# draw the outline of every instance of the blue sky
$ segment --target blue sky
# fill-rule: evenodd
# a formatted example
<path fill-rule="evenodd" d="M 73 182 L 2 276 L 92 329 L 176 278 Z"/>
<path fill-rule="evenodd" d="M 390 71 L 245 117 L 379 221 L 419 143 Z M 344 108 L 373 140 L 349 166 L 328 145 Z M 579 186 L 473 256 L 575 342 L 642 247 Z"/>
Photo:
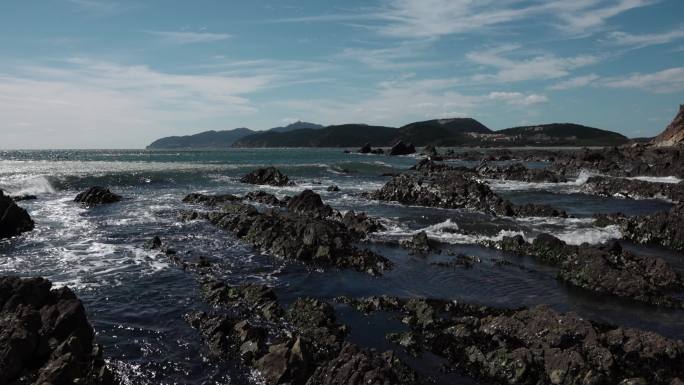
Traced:
<path fill-rule="evenodd" d="M 395 126 L 432 118 L 470 116 L 495 129 L 535 123 L 574 122 L 621 132 L 631 137 L 656 135 L 673 117 L 684 95 L 684 0 L 491 0 L 265 1 L 7 0 L 0 7 L 0 148 L 141 148 L 158 137 L 240 127 L 264 129 L 301 119 L 322 124 L 360 122 Z"/>

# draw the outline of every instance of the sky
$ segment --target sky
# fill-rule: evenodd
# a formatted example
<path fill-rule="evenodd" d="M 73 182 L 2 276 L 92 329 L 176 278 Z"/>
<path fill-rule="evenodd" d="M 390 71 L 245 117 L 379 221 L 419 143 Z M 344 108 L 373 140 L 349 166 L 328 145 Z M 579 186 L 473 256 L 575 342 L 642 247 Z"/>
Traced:
<path fill-rule="evenodd" d="M 0 149 L 71 148 L 142 148 L 159 137 L 241 127 L 262 130 L 300 120 L 323 124 L 363 123 L 394 126 L 435 118 L 473 117 L 492 129 L 556 122 L 572 122 L 620 132 L 630 137 L 654 136 L 672 120 L 684 96 L 684 0 L 395 0 L 360 1 L 299 0 L 238 1 L 234 0 L 4 0 L 0 6 Z"/>

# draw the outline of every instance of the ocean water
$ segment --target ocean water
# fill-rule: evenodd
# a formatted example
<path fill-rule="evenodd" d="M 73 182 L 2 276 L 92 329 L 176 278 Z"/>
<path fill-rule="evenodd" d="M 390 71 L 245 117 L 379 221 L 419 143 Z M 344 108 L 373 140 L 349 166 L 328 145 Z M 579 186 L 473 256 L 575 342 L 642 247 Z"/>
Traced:
<path fill-rule="evenodd" d="M 236 362 L 222 361 L 208 355 L 197 332 L 181 319 L 186 312 L 206 308 L 199 297 L 195 276 L 170 264 L 165 256 L 143 249 L 144 242 L 157 234 L 187 260 L 206 257 L 215 263 L 214 274 L 232 283 L 261 282 L 274 287 L 284 304 L 302 295 L 330 299 L 341 295 L 362 296 L 384 294 L 402 296 L 430 296 L 504 307 L 548 304 L 561 311 L 574 311 L 589 319 L 652 330 L 673 338 L 684 338 L 684 311 L 654 308 L 570 288 L 555 280 L 556 268 L 475 245 L 480 241 L 519 233 L 529 240 L 547 231 L 572 244 L 599 243 L 622 236 L 617 228 L 596 228 L 590 215 L 597 213 L 643 214 L 667 209 L 672 205 L 666 201 L 604 198 L 579 193 L 587 174 L 567 183 L 553 185 L 488 180 L 493 190 L 517 203 L 543 202 L 565 209 L 575 217 L 568 219 L 529 218 L 507 219 L 467 211 L 405 206 L 368 200 L 360 194 L 381 187 L 388 178 L 381 174 L 401 171 L 415 164 L 418 158 L 347 154 L 338 149 L 239 149 L 227 151 L 193 152 L 125 150 L 73 151 L 0 151 L 0 188 L 13 195 L 36 194 L 39 199 L 20 202 L 36 222 L 36 230 L 0 243 L 0 274 L 49 277 L 57 286 L 69 285 L 83 301 L 108 361 L 127 384 L 253 384 L 259 381 Z M 189 192 L 242 194 L 260 189 L 282 196 L 295 194 L 306 188 L 319 192 L 325 202 L 337 209 L 363 211 L 383 221 L 388 229 L 371 237 L 367 246 L 395 262 L 395 268 L 380 277 L 339 269 L 316 269 L 264 255 L 204 221 L 180 222 L 177 213 L 190 207 L 180 201 Z M 385 332 L 400 330 L 402 325 L 381 315 L 363 316 L 338 305 L 339 320 L 351 326 L 350 340 L 371 348 L 401 350 L 382 338 Z M 275 165 L 298 184 L 281 188 L 240 184 L 239 177 L 260 166 Z M 125 198 L 121 203 L 87 209 L 72 201 L 77 193 L 93 185 L 104 185 Z M 422 230 L 443 244 L 445 253 L 423 257 L 410 256 L 397 243 Z M 471 269 L 435 267 L 429 263 L 450 258 L 447 251 L 480 257 L 481 261 Z M 684 254 L 656 248 L 626 244 L 633 252 L 661 256 L 680 271 L 684 271 Z M 406 357 L 419 371 L 439 377 L 435 359 Z M 436 382 L 471 384 L 471 380 L 451 377 Z M 501 267 L 493 262 L 498 259 L 508 259 L 515 265 Z M 340 187 L 340 192 L 325 191 L 331 183 Z"/>

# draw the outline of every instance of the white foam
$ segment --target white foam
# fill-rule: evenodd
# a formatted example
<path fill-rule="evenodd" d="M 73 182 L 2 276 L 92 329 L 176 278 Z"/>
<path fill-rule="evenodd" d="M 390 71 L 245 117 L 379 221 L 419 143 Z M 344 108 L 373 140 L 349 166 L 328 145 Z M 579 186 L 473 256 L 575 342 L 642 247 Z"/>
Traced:
<path fill-rule="evenodd" d="M 45 176 L 26 177 L 20 176 L 16 178 L 8 177 L 3 178 L 0 182 L 0 189 L 5 191 L 14 196 L 50 194 L 55 192 L 54 188 Z"/>
<path fill-rule="evenodd" d="M 660 183 L 677 184 L 683 181 L 681 179 L 674 176 L 661 177 L 643 176 L 637 176 L 635 177 L 629 177 L 625 179 L 644 181 L 654 183 Z"/>
<path fill-rule="evenodd" d="M 511 180 L 497 179 L 485 179 L 484 182 L 488 184 L 494 191 L 536 191 L 540 190 L 555 191 L 561 191 L 566 193 L 579 192 L 582 185 L 584 185 L 590 177 L 599 175 L 587 170 L 582 170 L 576 179 L 571 181 L 558 183 L 548 182 L 528 182 Z"/>
<path fill-rule="evenodd" d="M 594 227 L 556 232 L 551 234 L 571 245 L 580 245 L 584 243 L 595 244 L 601 244 L 611 239 L 618 239 L 622 238 L 622 233 L 617 225 L 610 225 L 602 228 Z"/>

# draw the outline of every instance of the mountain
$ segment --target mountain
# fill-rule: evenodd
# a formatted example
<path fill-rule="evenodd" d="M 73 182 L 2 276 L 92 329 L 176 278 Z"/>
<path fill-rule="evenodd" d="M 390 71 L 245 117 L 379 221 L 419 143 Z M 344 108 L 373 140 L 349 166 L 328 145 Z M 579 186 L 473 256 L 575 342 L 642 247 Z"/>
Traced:
<path fill-rule="evenodd" d="M 398 133 L 396 128 L 380 126 L 373 126 L 362 124 L 345 124 L 316 129 L 300 129 L 284 132 L 275 132 L 271 131 L 249 135 L 233 143 L 233 147 L 357 147 L 370 143 L 375 146 L 389 146 Z"/>
<path fill-rule="evenodd" d="M 542 146 L 546 145 L 555 146 L 609 146 L 622 145 L 628 143 L 629 139 L 623 135 L 614 132 L 581 125 L 569 123 L 555 123 L 541 125 L 514 127 L 498 131 L 494 134 L 506 136 L 509 145 L 523 145 L 530 146 L 535 145 Z"/>
<path fill-rule="evenodd" d="M 667 126 L 665 130 L 654 139 L 652 143 L 660 147 L 680 145 L 684 145 L 684 105 L 680 105 L 679 111 L 671 123 Z"/>
<path fill-rule="evenodd" d="M 411 123 L 398 129 L 398 135 L 397 140 L 401 139 L 405 142 L 420 146 L 424 146 L 430 144 L 444 146 L 459 145 L 471 140 L 469 134 L 492 134 L 491 130 L 476 120 L 471 118 L 454 118 L 452 119 L 438 119 Z"/>
<path fill-rule="evenodd" d="M 298 121 L 283 127 L 275 127 L 268 130 L 270 132 L 287 132 L 299 129 L 319 129 L 325 126 L 313 123 Z"/>
<path fill-rule="evenodd" d="M 235 141 L 256 132 L 246 128 L 237 128 L 232 130 L 214 131 L 208 131 L 192 135 L 184 136 L 175 136 L 167 137 L 156 140 L 149 145 L 146 149 L 225 149 L 230 147 Z"/>

